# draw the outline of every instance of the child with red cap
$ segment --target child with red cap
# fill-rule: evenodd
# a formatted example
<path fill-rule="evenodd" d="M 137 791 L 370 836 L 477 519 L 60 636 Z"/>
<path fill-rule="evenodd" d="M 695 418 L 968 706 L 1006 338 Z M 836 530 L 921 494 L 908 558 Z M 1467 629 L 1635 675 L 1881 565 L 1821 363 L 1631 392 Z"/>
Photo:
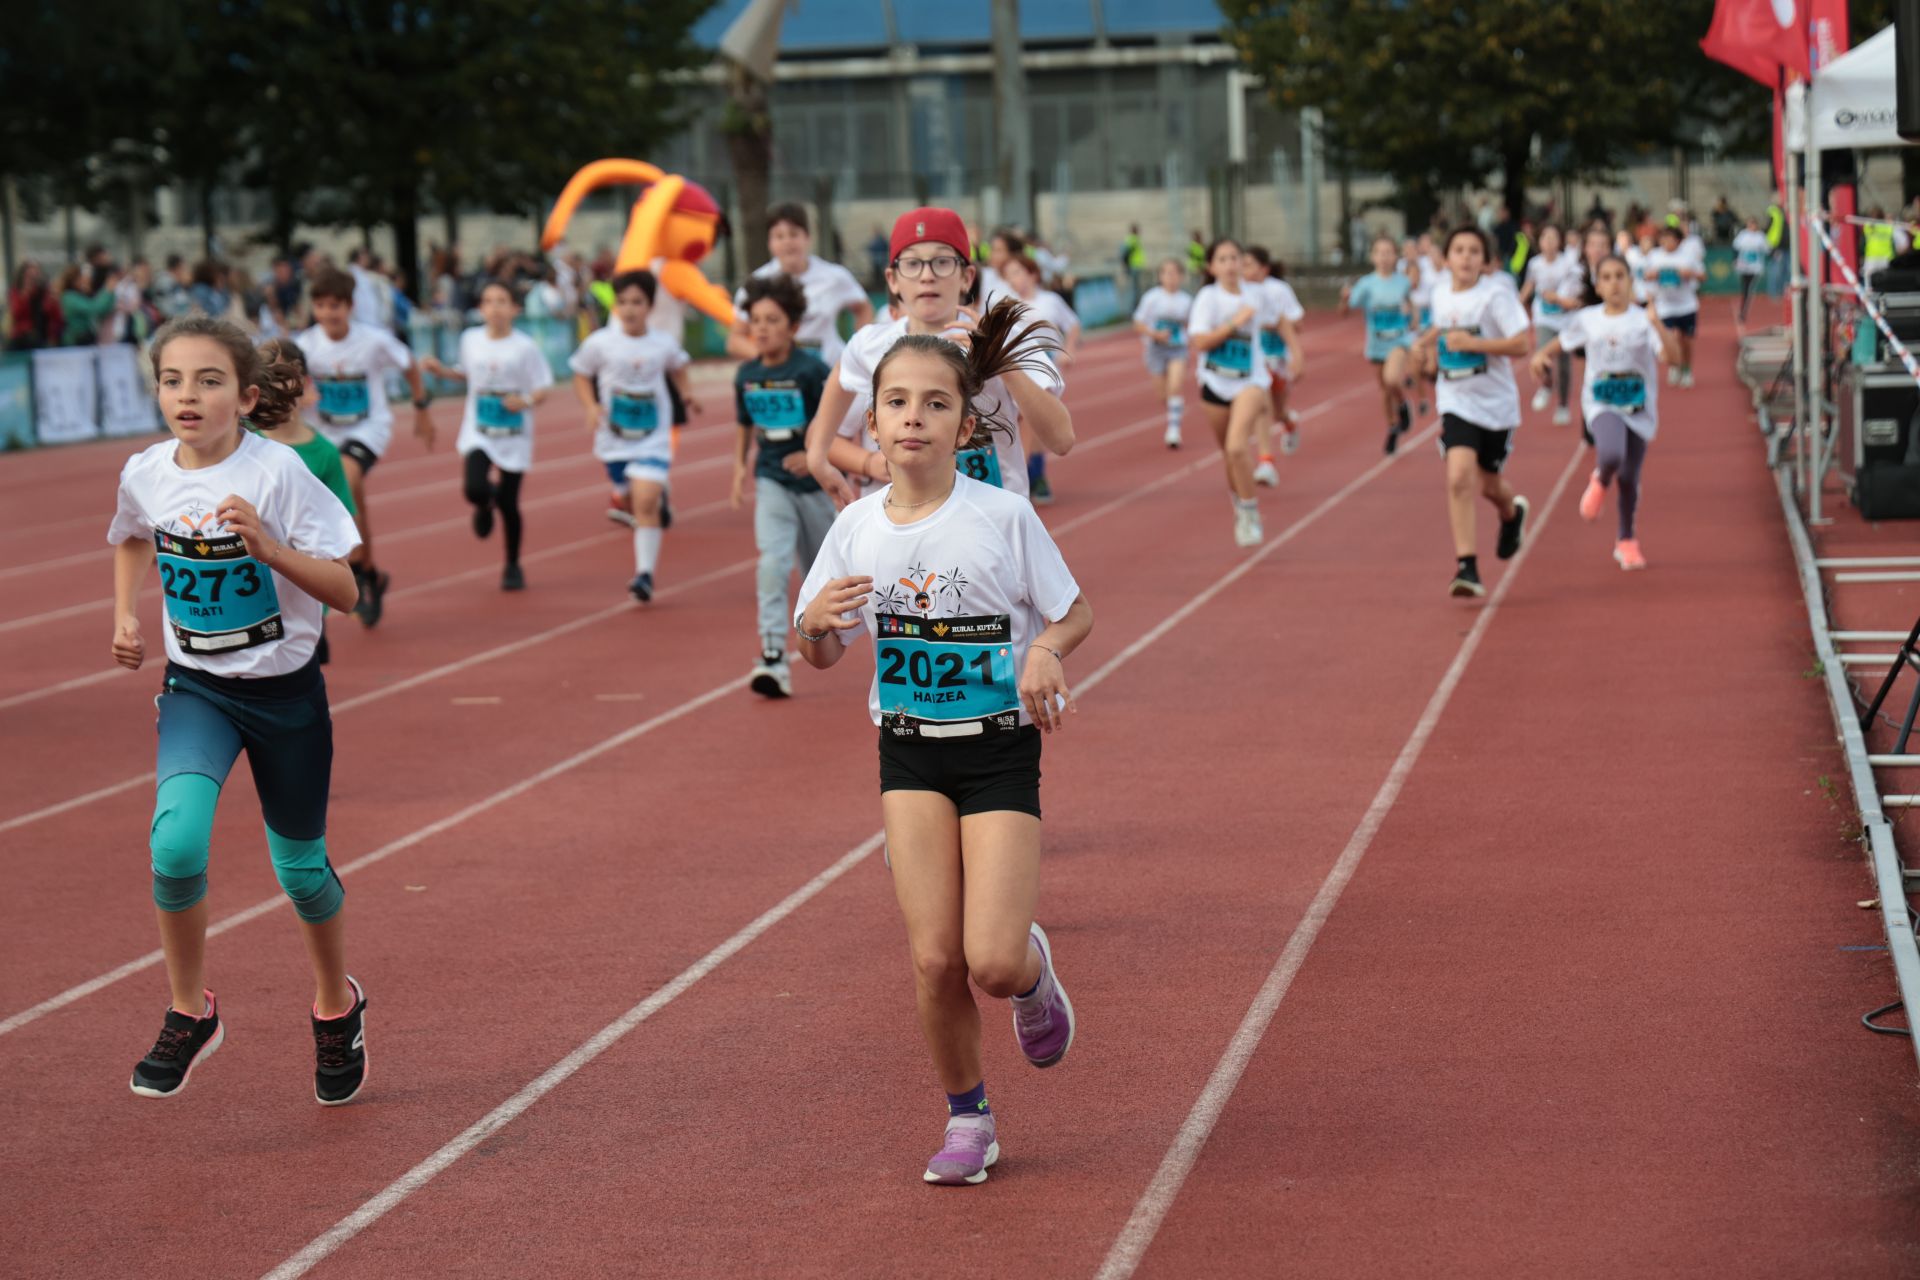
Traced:
<path fill-rule="evenodd" d="M 814 476 L 842 506 L 855 496 L 840 472 L 870 480 L 886 480 L 886 459 L 840 431 L 858 397 L 872 395 L 872 374 L 882 358 L 904 334 L 944 335 L 966 346 L 977 321 L 978 280 L 969 235 L 959 215 L 948 208 L 920 207 L 900 216 L 891 232 L 886 282 L 897 319 L 874 323 L 856 332 L 841 354 L 807 433 L 808 464 Z M 1019 354 L 1034 358 L 986 384 L 981 408 L 1013 428 L 1009 434 L 995 434 L 993 444 L 959 451 L 956 466 L 971 477 L 1021 496 L 1029 495 L 1024 434 L 1049 452 L 1064 456 L 1075 443 L 1070 413 L 1060 399 L 1065 385 L 1052 361 L 1036 346 Z"/>

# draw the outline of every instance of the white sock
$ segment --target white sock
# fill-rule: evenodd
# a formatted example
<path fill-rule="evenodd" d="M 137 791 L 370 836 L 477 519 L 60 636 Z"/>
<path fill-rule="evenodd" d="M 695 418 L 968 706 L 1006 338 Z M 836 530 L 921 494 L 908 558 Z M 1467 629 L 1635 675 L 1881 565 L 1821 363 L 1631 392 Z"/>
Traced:
<path fill-rule="evenodd" d="M 636 572 L 650 574 L 654 572 L 658 560 L 662 539 L 662 529 L 657 526 L 641 526 L 634 529 L 634 544 Z"/>
<path fill-rule="evenodd" d="M 1184 400 L 1183 396 L 1176 394 L 1168 397 L 1166 401 L 1167 417 L 1169 429 L 1180 430 L 1183 414 Z"/>
<path fill-rule="evenodd" d="M 1257 499 L 1241 499 L 1236 496 L 1232 500 L 1237 511 L 1257 512 L 1259 508 L 1259 503 Z"/>

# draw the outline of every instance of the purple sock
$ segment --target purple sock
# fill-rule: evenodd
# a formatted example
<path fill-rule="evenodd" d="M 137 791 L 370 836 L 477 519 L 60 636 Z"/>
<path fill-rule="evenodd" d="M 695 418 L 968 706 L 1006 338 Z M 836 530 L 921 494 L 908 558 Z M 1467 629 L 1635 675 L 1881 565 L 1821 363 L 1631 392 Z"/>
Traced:
<path fill-rule="evenodd" d="M 991 1115 L 983 1080 L 965 1093 L 946 1095 L 949 1105 L 949 1117 L 966 1114 Z"/>

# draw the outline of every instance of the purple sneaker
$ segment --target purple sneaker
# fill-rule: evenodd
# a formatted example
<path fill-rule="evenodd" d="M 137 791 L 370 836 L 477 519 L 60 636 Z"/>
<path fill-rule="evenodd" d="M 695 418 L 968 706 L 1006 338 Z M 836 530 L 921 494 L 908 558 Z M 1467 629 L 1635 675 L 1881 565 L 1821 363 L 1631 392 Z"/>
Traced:
<path fill-rule="evenodd" d="M 1039 951 L 1042 961 L 1042 971 L 1037 987 L 1029 998 L 1015 997 L 1011 1000 L 1016 1035 L 1022 1052 L 1034 1066 L 1042 1068 L 1052 1066 L 1064 1057 L 1073 1041 L 1075 1025 L 1072 1005 L 1054 970 L 1048 938 L 1043 929 L 1035 922 L 1030 929 L 1030 938 Z"/>
<path fill-rule="evenodd" d="M 995 1136 L 995 1124 L 992 1113 L 982 1115 L 958 1115 L 949 1118 L 943 1147 L 931 1160 L 923 1176 L 926 1183 L 939 1185 L 976 1185 L 986 1180 L 988 1168 L 997 1161 L 999 1149 Z"/>

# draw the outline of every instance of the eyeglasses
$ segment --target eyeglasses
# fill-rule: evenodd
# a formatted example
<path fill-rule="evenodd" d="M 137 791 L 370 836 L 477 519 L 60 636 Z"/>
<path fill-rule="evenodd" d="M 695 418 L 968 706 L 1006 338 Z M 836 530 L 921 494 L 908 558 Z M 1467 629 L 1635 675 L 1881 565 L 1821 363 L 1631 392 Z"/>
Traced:
<path fill-rule="evenodd" d="M 930 258 L 900 257 L 894 261 L 893 268 L 905 279 L 918 279 L 929 269 L 934 279 L 943 279 L 953 276 L 964 264 L 963 258 L 951 255 L 943 255 Z"/>

